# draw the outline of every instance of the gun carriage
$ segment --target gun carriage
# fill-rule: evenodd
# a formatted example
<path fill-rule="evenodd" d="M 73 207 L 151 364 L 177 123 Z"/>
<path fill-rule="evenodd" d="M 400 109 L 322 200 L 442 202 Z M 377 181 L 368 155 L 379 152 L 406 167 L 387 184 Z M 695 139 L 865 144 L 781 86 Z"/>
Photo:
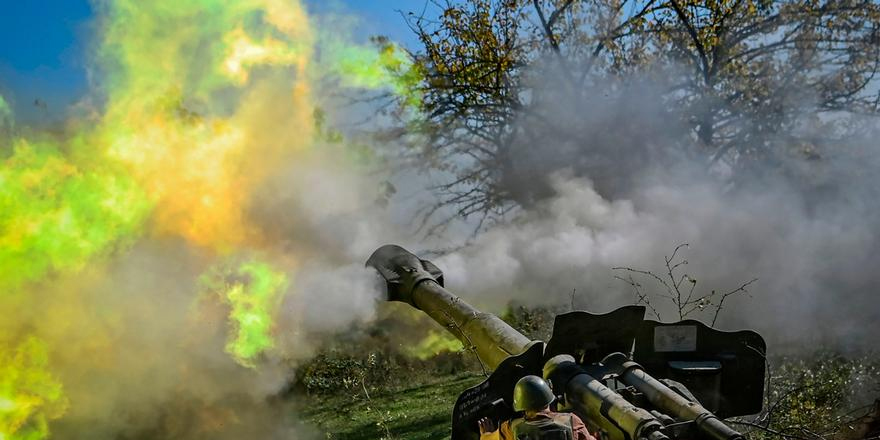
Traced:
<path fill-rule="evenodd" d="M 473 347 L 481 360 L 493 372 L 485 381 L 463 392 L 456 401 L 452 417 L 452 440 L 479 439 L 477 420 L 483 417 L 505 419 L 513 416 L 512 399 L 514 384 L 525 375 L 539 375 L 548 380 L 558 398 L 558 410 L 573 412 L 583 419 L 592 432 L 607 440 L 652 440 L 675 439 L 737 440 L 744 437 L 724 422 L 724 418 L 757 413 L 761 410 L 765 372 L 765 341 L 754 331 L 727 332 L 714 329 L 694 319 L 669 324 L 645 319 L 644 306 L 626 306 L 605 314 L 576 311 L 558 315 L 555 320 L 552 336 L 548 342 L 531 340 L 494 315 L 480 311 L 445 289 L 443 273 L 433 264 L 396 245 L 386 245 L 376 250 L 366 263 L 382 276 L 388 300 L 404 302 L 422 311 L 457 337 L 467 347 Z"/>

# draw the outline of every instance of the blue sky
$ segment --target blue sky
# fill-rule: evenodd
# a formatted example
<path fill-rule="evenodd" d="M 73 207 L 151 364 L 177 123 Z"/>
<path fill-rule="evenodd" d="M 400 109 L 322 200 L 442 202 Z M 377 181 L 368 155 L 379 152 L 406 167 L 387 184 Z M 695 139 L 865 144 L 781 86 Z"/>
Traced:
<path fill-rule="evenodd" d="M 0 14 L 0 94 L 10 101 L 19 120 L 34 121 L 56 118 L 85 92 L 87 86 L 86 73 L 83 62 L 85 50 L 89 39 L 89 22 L 93 15 L 89 0 L 5 0 L 4 14 Z M 397 10 L 419 10 L 424 4 L 424 0 L 304 0 L 309 8 L 317 12 L 341 9 L 360 17 L 361 27 L 354 32 L 355 38 L 365 38 L 370 35 L 382 34 L 408 45 L 414 41 Z M 44 108 L 33 105 L 37 99 L 46 104 Z"/>

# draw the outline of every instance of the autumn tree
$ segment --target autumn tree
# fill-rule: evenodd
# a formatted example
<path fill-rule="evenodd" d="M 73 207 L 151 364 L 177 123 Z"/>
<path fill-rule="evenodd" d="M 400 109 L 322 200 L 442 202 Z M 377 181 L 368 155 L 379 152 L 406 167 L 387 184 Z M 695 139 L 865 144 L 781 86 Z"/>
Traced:
<path fill-rule="evenodd" d="M 608 197 L 626 193 L 625 177 L 642 170 L 644 163 L 685 154 L 702 164 L 708 174 L 721 168 L 734 183 L 760 172 L 790 174 L 792 162 L 822 159 L 824 152 L 856 132 L 862 117 L 873 117 L 880 111 L 876 75 L 880 61 L 880 5 L 874 1 L 664 0 L 430 0 L 424 12 L 409 14 L 408 22 L 422 44 L 414 54 L 424 73 L 419 155 L 430 165 L 449 172 L 454 178 L 438 188 L 442 206 L 455 207 L 455 215 L 492 219 L 546 195 L 546 185 L 538 180 L 554 167 L 566 167 L 596 180 L 598 189 Z M 644 94 L 590 123 L 584 123 L 582 105 L 603 108 L 603 100 L 625 98 L 627 93 Z M 549 168 L 532 175 L 520 173 L 534 163 L 516 164 L 536 153 L 534 145 L 552 146 Z M 640 102 L 658 100 L 659 106 L 645 108 Z M 644 119 L 638 113 L 650 110 L 654 114 Z"/>

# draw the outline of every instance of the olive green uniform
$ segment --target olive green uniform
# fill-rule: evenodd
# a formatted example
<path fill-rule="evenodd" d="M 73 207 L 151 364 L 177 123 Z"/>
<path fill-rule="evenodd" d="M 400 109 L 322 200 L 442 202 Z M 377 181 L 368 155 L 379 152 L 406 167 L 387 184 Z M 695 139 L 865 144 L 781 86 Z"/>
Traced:
<path fill-rule="evenodd" d="M 568 413 L 556 413 L 548 409 L 537 413 L 535 417 L 528 420 L 519 418 L 504 422 L 498 430 L 481 435 L 481 440 L 597 440 L 588 431 L 581 419 L 576 415 Z"/>

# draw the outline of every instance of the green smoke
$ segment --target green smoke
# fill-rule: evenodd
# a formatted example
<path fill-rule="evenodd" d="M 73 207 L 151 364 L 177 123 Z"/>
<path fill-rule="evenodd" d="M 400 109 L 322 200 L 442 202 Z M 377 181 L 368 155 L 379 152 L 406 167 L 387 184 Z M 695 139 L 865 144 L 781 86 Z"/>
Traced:
<path fill-rule="evenodd" d="M 330 38 L 322 45 L 331 71 L 339 76 L 344 85 L 348 87 L 373 90 L 388 90 L 401 99 L 409 108 L 417 108 L 422 99 L 419 85 L 425 77 L 420 67 L 399 45 L 381 38 L 377 39 L 375 47 L 348 44 L 337 39 Z"/>
<path fill-rule="evenodd" d="M 48 420 L 58 417 L 64 413 L 68 405 L 68 401 L 64 396 L 61 383 L 49 372 L 47 349 L 41 341 L 34 337 L 29 337 L 15 347 L 7 347 L 0 341 L 0 440 L 40 440 L 49 437 Z"/>
<path fill-rule="evenodd" d="M 105 254 L 120 244 L 120 240 L 136 236 L 150 207 L 149 201 L 136 183 L 120 170 L 106 164 L 95 163 L 88 166 L 80 166 L 67 157 L 51 141 L 33 141 L 17 140 L 12 155 L 0 162 L 0 274 L 0 295 L 15 291 L 27 282 L 37 281 L 54 272 L 80 269 L 91 259 Z M 74 151 L 86 149 L 74 141 L 68 148 Z"/>
<path fill-rule="evenodd" d="M 289 282 L 288 277 L 268 264 L 255 260 L 251 260 L 236 267 L 222 266 L 213 269 L 201 277 L 200 282 L 204 290 L 218 295 L 230 308 L 230 321 L 232 325 L 226 349 L 241 365 L 252 368 L 256 366 L 254 361 L 262 354 L 276 345 L 272 334 L 275 316 Z"/>

